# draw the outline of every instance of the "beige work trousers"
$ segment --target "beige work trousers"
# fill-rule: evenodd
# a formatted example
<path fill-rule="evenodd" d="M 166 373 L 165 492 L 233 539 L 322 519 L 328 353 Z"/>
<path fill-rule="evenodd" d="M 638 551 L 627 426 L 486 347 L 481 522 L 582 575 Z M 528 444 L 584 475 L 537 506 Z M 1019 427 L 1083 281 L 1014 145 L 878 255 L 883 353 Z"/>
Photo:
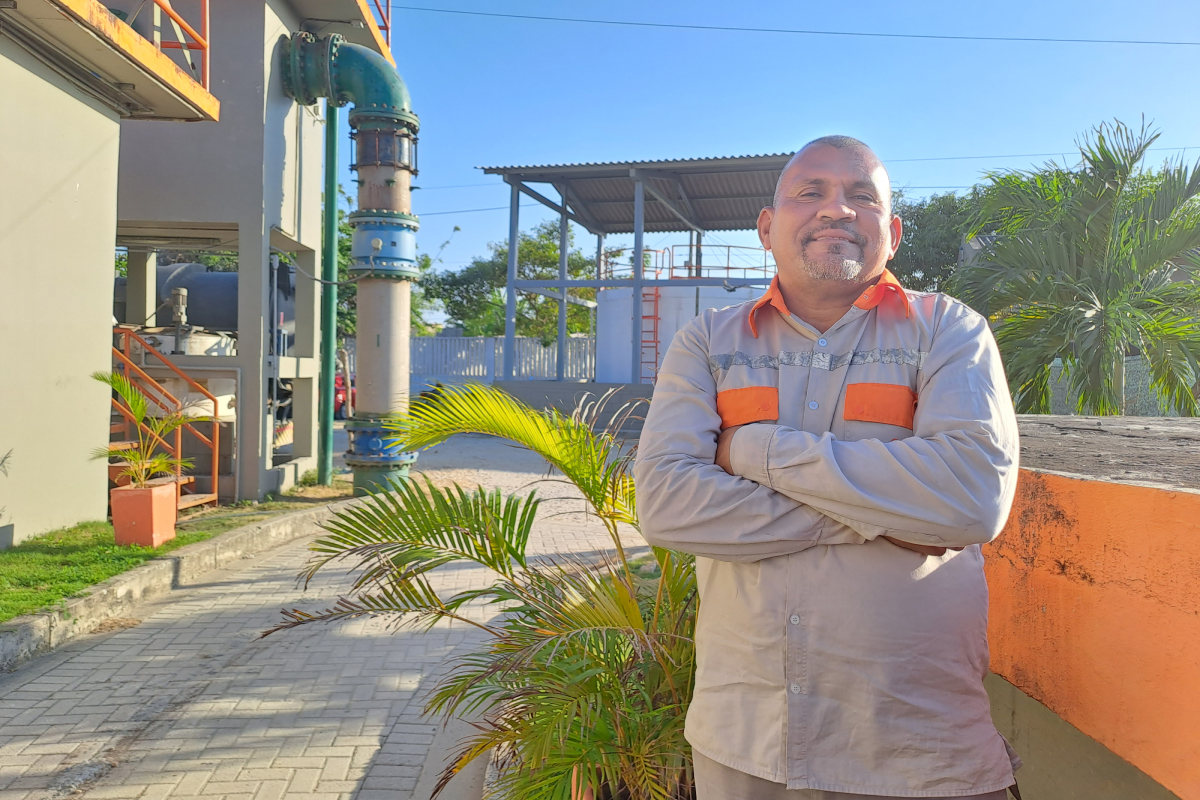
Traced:
<path fill-rule="evenodd" d="M 869 800 L 913 800 L 905 798 L 852 794 L 812 789 L 788 790 L 785 785 L 762 779 L 721 764 L 693 750 L 693 759 L 697 800 Z M 1006 789 L 984 794 L 946 798 L 936 800 L 1007 800 Z"/>

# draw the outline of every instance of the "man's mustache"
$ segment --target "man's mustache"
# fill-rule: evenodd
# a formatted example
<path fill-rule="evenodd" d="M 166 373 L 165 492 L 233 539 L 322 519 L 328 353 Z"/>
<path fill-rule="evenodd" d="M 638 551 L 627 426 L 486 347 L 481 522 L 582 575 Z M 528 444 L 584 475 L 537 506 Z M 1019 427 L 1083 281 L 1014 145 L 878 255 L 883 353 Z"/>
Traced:
<path fill-rule="evenodd" d="M 847 225 L 841 225 L 835 223 L 810 232 L 805 236 L 804 241 L 805 245 L 815 240 L 821 233 L 832 230 L 838 230 L 849 234 L 852 238 L 853 243 L 862 248 L 866 247 L 867 239 Z"/>

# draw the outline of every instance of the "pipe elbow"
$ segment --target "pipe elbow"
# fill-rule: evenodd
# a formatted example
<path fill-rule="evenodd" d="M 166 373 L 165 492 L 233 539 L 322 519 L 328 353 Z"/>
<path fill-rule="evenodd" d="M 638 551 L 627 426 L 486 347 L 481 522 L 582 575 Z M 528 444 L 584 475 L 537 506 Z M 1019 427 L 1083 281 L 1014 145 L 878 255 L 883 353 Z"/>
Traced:
<path fill-rule="evenodd" d="M 418 117 L 412 113 L 410 96 L 406 84 L 393 66 L 382 56 L 366 47 L 341 41 L 331 52 L 331 81 L 335 94 L 335 105 L 354 104 L 351 114 L 351 124 L 357 127 L 356 122 L 376 120 L 403 124 L 415 133 L 419 125 Z"/>

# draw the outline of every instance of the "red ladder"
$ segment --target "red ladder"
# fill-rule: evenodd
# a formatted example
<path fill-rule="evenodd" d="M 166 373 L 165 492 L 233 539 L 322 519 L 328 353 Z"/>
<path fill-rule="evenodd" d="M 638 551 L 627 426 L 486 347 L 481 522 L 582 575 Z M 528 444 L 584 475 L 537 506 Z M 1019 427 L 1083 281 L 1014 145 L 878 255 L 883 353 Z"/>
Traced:
<path fill-rule="evenodd" d="M 660 290 L 658 286 L 643 288 L 641 300 L 641 344 L 640 383 L 655 383 L 659 367 Z"/>

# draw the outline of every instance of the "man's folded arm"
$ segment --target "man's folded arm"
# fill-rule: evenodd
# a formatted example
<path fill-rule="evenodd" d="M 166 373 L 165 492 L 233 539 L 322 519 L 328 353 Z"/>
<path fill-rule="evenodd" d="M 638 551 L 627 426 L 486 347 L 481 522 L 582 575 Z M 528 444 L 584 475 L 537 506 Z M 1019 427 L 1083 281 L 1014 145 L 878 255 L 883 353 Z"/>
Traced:
<path fill-rule="evenodd" d="M 734 472 L 839 519 L 869 539 L 882 535 L 917 544 L 955 547 L 988 542 L 999 533 L 1007 518 L 1015 491 L 1018 468 L 1017 425 L 999 354 L 985 319 L 962 307 L 935 338 L 918 380 L 918 397 L 912 437 L 889 442 L 872 439 L 839 442 L 830 434 L 817 435 L 777 425 L 749 425 L 738 430 L 731 443 L 730 458 Z"/>
<path fill-rule="evenodd" d="M 729 474 L 713 463 L 720 423 L 715 404 L 715 382 L 709 370 L 704 332 L 705 315 L 679 330 L 666 353 L 641 437 L 634 469 L 639 519 L 643 536 L 654 545 L 724 561 L 753 561 L 798 552 L 817 544 L 863 543 L 867 540 L 844 525 L 799 502 L 755 482 Z"/>

